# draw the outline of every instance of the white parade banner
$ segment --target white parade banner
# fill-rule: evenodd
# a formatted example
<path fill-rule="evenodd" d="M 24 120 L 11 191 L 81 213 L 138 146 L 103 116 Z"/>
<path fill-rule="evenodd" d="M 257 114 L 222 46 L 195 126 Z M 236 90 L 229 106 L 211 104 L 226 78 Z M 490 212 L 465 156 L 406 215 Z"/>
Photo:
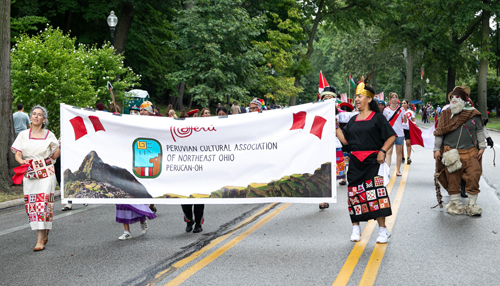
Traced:
<path fill-rule="evenodd" d="M 334 100 L 328 100 L 258 113 L 246 113 L 221 117 L 199 117 L 180 119 L 151 116 L 121 115 L 78 108 L 61 103 L 61 169 L 62 175 L 61 190 L 62 202 L 110 204 L 230 204 L 278 202 L 307 203 L 336 202 L 335 125 Z"/>

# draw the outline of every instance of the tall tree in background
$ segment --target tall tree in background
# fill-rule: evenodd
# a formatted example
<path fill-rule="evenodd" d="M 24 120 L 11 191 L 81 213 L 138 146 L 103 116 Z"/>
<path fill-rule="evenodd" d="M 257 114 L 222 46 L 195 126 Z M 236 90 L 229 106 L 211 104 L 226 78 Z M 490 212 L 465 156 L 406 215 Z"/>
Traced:
<path fill-rule="evenodd" d="M 169 80 L 179 83 L 185 82 L 189 87 L 189 93 L 193 96 L 193 100 L 202 106 L 208 106 L 210 102 L 221 103 L 229 103 L 229 98 L 236 100 L 244 100 L 250 92 L 247 87 L 250 81 L 254 80 L 257 74 L 256 63 L 262 60 L 262 55 L 251 43 L 262 31 L 264 20 L 263 16 L 250 17 L 248 13 L 241 5 L 241 1 L 221 0 L 223 1 L 204 0 L 206 1 L 197 1 L 193 8 L 179 11 L 179 16 L 173 24 L 178 37 L 174 42 L 177 49 L 181 51 L 183 62 L 180 70 L 168 74 Z"/>
<path fill-rule="evenodd" d="M 475 107 L 481 112 L 483 118 L 487 118 L 486 106 L 487 96 L 487 76 L 488 72 L 489 42 L 489 36 L 490 32 L 489 21 L 491 13 L 487 10 L 483 10 L 482 15 L 482 20 L 481 29 L 482 33 L 480 50 L 481 50 L 479 62 L 478 87 L 478 106 Z"/>
<path fill-rule="evenodd" d="M 7 192 L 12 191 L 10 187 L 12 185 L 10 176 L 9 167 L 12 156 L 9 156 L 13 136 L 12 107 L 13 96 L 12 95 L 10 77 L 10 0 L 0 0 L 0 129 L 3 133 L 0 139 L 0 190 Z"/>

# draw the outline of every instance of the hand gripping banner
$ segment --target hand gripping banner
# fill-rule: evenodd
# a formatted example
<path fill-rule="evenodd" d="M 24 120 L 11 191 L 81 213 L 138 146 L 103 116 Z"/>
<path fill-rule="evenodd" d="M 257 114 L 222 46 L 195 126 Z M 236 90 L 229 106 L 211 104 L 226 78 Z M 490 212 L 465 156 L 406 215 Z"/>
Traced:
<path fill-rule="evenodd" d="M 335 109 L 333 100 L 256 113 L 247 113 L 225 117 L 199 117 L 180 119 L 150 116 L 120 115 L 83 109 L 61 104 L 61 163 L 62 175 L 61 190 L 63 203 L 71 200 L 75 203 L 122 204 L 232 204 L 282 202 L 305 203 L 336 202 L 335 163 Z"/>

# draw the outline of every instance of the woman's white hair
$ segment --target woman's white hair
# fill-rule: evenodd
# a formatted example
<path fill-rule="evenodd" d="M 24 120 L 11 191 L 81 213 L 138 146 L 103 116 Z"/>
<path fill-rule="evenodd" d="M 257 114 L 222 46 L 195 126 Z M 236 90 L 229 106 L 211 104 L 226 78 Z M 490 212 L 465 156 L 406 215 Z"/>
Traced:
<path fill-rule="evenodd" d="M 41 109 L 43 114 L 44 119 L 46 119 L 45 123 L 42 124 L 42 128 L 45 128 L 48 124 L 49 122 L 48 117 L 48 113 L 45 107 L 43 107 L 39 105 L 35 105 L 31 110 L 29 114 L 31 119 L 32 114 L 35 109 Z"/>

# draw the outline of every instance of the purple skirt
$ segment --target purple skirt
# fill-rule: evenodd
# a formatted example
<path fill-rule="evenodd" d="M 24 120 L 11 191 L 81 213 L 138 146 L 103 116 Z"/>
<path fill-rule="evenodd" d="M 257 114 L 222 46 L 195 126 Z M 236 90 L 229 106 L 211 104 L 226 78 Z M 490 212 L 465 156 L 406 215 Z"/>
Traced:
<path fill-rule="evenodd" d="M 146 218 L 153 219 L 157 216 L 150 210 L 148 205 L 142 204 L 116 204 L 116 220 L 118 223 L 131 224 L 135 223 L 139 221 L 144 222 Z"/>

